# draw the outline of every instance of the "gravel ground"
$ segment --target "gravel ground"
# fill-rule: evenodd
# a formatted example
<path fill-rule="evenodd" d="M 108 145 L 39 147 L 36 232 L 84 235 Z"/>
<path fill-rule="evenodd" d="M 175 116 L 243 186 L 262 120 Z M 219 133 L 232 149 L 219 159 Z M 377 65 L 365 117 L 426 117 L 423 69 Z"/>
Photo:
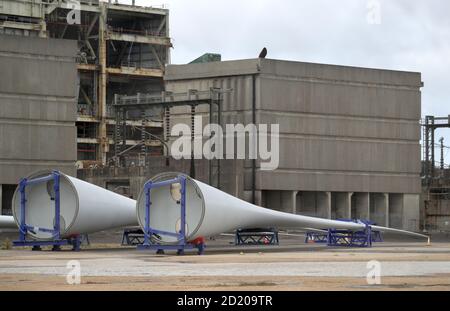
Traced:
<path fill-rule="evenodd" d="M 450 290 L 450 242 L 435 242 L 429 247 L 425 242 L 414 240 L 391 241 L 377 244 L 372 248 L 353 249 L 341 248 L 330 248 L 320 245 L 304 244 L 302 237 L 283 237 L 279 247 L 234 247 L 231 236 L 223 236 L 208 242 L 208 247 L 205 255 L 199 256 L 189 251 L 186 256 L 175 256 L 172 251 L 165 255 L 157 255 L 152 252 L 138 251 L 132 247 L 117 247 L 117 237 L 120 241 L 120 231 L 104 236 L 100 235 L 91 237 L 92 245 L 76 253 L 70 251 L 54 252 L 48 251 L 32 252 L 27 249 L 0 250 L 0 290 L 35 290 L 39 289 L 74 290 L 213 290 L 327 290 L 331 289 L 342 290 Z M 370 270 L 366 264 L 374 259 L 380 263 L 382 284 L 369 287 L 365 278 Z M 70 270 L 66 265 L 72 260 L 78 260 L 81 270 L 81 284 L 76 286 L 68 285 L 65 277 Z"/>

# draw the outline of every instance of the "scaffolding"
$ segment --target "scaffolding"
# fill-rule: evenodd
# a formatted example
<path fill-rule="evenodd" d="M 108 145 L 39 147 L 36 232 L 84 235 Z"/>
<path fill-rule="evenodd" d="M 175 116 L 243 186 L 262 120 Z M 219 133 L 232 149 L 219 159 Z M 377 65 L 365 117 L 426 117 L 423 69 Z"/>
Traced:
<path fill-rule="evenodd" d="M 450 128 L 450 116 L 442 117 L 426 116 L 422 123 L 423 131 L 423 158 L 424 164 L 423 175 L 426 183 L 429 187 L 431 184 L 433 179 L 436 177 L 435 172 L 436 163 L 435 156 L 435 149 L 436 145 L 435 136 L 435 130 L 443 128 Z M 443 166 L 442 157 L 440 165 Z"/>
<path fill-rule="evenodd" d="M 152 135 L 152 138 L 160 141 L 166 148 L 165 155 L 169 157 L 169 147 L 171 114 L 170 109 L 174 107 L 186 106 L 190 107 L 191 133 L 191 140 L 194 141 L 195 129 L 195 124 L 194 120 L 196 113 L 196 107 L 200 105 L 209 105 L 209 120 L 210 124 L 215 123 L 221 125 L 222 121 L 222 94 L 231 92 L 231 89 L 225 90 L 218 88 L 211 88 L 207 91 L 200 91 L 192 89 L 182 93 L 164 92 L 148 94 L 139 93 L 132 96 L 115 94 L 114 105 L 116 118 L 115 123 L 115 164 L 117 166 L 122 166 L 124 162 L 121 162 L 120 157 L 126 149 L 126 125 L 127 113 L 131 111 L 144 111 L 150 108 L 159 107 L 162 109 L 165 123 L 165 130 L 161 137 Z M 221 168 L 220 159 L 214 159 L 209 161 L 209 183 L 220 188 L 220 184 Z M 191 177 L 195 177 L 194 155 L 192 153 L 191 158 Z M 138 144 L 145 145 L 147 138 L 146 136 L 142 136 L 142 141 Z"/>
<path fill-rule="evenodd" d="M 444 154 L 444 138 L 439 139 L 440 144 L 436 144 L 436 129 L 450 128 L 450 116 L 444 117 L 426 116 L 422 122 L 423 138 L 423 145 L 422 190 L 423 194 L 422 225 L 423 229 L 427 231 L 433 231 L 442 229 L 442 225 L 439 224 L 439 219 L 449 219 L 450 215 L 446 206 L 450 196 L 450 180 L 449 171 L 445 169 Z M 440 147 L 440 161 L 436 161 L 435 151 L 436 147 Z M 438 163 L 439 170 L 436 165 Z"/>

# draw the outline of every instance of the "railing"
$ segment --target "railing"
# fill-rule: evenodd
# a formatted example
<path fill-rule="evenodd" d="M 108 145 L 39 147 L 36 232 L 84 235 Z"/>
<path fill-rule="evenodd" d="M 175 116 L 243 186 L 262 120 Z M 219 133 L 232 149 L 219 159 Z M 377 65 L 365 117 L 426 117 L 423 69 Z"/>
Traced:
<path fill-rule="evenodd" d="M 102 0 L 102 2 L 107 2 L 110 4 L 116 4 L 126 6 L 136 6 L 135 3 L 135 0 L 131 0 L 132 4 L 126 3 L 121 2 L 121 0 Z M 149 7 L 151 8 L 167 9 L 167 5 L 163 4 L 157 4 L 159 5 L 153 5 Z M 144 6 L 137 6 L 138 7 L 146 7 Z M 83 0 L 86 1 L 90 1 L 88 0 Z"/>
<path fill-rule="evenodd" d="M 162 38 L 166 37 L 166 33 L 165 33 L 164 29 L 159 32 L 148 30 L 147 29 L 143 30 L 134 29 L 130 29 L 119 27 L 113 27 L 110 25 L 108 25 L 108 31 L 111 31 L 115 33 L 121 33 L 119 34 L 127 33 L 139 35 L 146 36 L 163 37 Z"/>
<path fill-rule="evenodd" d="M 138 62 L 132 61 L 123 61 L 119 64 L 118 65 L 114 64 L 108 64 L 108 68 L 112 68 L 131 69 L 136 71 L 141 70 L 151 69 L 156 70 L 161 70 L 161 67 L 157 61 L 152 61 L 146 60 L 145 62 L 141 62 L 140 65 Z"/>
<path fill-rule="evenodd" d="M 78 0 L 81 4 L 88 5 L 93 5 L 98 6 L 100 2 L 107 3 L 110 5 L 118 5 L 132 7 L 152 8 L 159 9 L 167 9 L 167 5 L 163 4 L 148 6 L 149 7 L 135 5 L 135 2 L 136 1 L 132 0 L 132 4 L 121 2 L 123 1 L 115 0 Z M 72 1 L 68 0 L 43 0 L 42 2 L 45 4 L 49 5 L 60 6 L 63 4 L 69 3 Z M 34 0 L 28 0 L 28 2 L 32 1 Z M 71 2 L 76 1 L 74 0 Z"/>
<path fill-rule="evenodd" d="M 88 105 L 78 104 L 77 108 L 77 112 L 79 116 L 94 116 L 94 109 L 90 106 Z"/>
<path fill-rule="evenodd" d="M 122 61 L 121 63 L 121 67 L 125 67 L 134 68 L 136 69 L 138 67 L 137 62 L 127 61 Z"/>
<path fill-rule="evenodd" d="M 145 94 L 143 93 L 131 96 L 127 95 L 115 95 L 114 105 L 122 106 L 139 104 L 145 105 L 152 104 L 165 103 L 196 100 L 199 101 L 217 100 L 217 94 L 219 94 L 212 89 L 207 91 L 203 91 L 191 90 L 187 92 L 179 93 L 164 92 L 159 94 L 154 93 L 152 94 Z"/>

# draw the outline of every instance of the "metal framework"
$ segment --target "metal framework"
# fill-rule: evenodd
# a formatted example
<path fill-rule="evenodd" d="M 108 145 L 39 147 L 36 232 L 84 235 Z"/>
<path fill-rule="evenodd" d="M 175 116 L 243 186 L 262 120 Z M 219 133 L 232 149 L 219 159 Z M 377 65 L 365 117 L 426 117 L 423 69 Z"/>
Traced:
<path fill-rule="evenodd" d="M 435 177 L 435 138 L 435 130 L 442 128 L 450 128 L 450 116 L 442 117 L 426 116 L 422 123 L 423 131 L 423 138 L 424 152 L 423 156 L 424 166 L 424 177 L 427 185 L 430 186 L 432 181 Z"/>
<path fill-rule="evenodd" d="M 41 246 L 53 246 L 53 251 L 58 251 L 62 245 L 72 245 L 74 251 L 79 251 L 82 239 L 79 235 L 73 238 L 65 239 L 61 239 L 60 226 L 60 172 L 54 171 L 49 175 L 32 179 L 23 178 L 19 183 L 20 195 L 20 213 L 19 236 L 19 240 L 13 242 L 13 246 L 32 246 L 34 250 L 41 250 Z M 26 222 L 26 213 L 27 205 L 26 188 L 41 183 L 47 182 L 49 181 L 53 181 L 54 201 L 55 209 L 55 219 L 53 228 L 44 228 L 29 226 Z M 48 241 L 31 241 L 26 239 L 28 232 L 44 232 L 52 234 L 52 239 Z"/>
<path fill-rule="evenodd" d="M 144 241 L 142 245 L 138 245 L 137 249 L 144 250 L 156 250 L 158 254 L 163 254 L 165 250 L 176 250 L 178 255 L 183 255 L 186 249 L 193 249 L 194 247 L 198 249 L 198 255 L 203 254 L 204 248 L 205 247 L 203 239 L 189 243 L 186 239 L 186 177 L 182 175 L 176 176 L 176 178 L 164 181 L 156 182 L 149 181 L 144 185 L 145 201 L 145 213 L 144 236 Z M 179 202 L 180 206 L 180 230 L 177 232 L 171 232 L 159 230 L 151 227 L 150 224 L 150 211 L 152 203 L 151 200 L 151 190 L 156 188 L 173 185 L 172 184 L 181 184 L 181 198 Z M 164 235 L 174 237 L 178 240 L 175 244 L 167 245 L 163 245 L 155 241 L 154 237 L 158 237 L 160 235 Z"/>
<path fill-rule="evenodd" d="M 164 138 L 158 138 L 158 140 L 165 140 L 167 152 L 166 156 L 169 156 L 169 150 L 167 146 L 170 135 L 170 108 L 174 107 L 185 106 L 191 107 L 191 140 L 194 141 L 194 119 L 196 111 L 196 107 L 200 105 L 209 105 L 209 120 L 211 124 L 214 123 L 221 125 L 222 121 L 222 94 L 231 92 L 231 89 L 223 90 L 220 88 L 211 88 L 207 91 L 199 91 L 194 89 L 181 93 L 165 92 L 149 94 L 143 94 L 139 93 L 134 96 L 121 95 L 115 94 L 113 108 L 114 106 L 116 119 L 115 124 L 115 153 L 116 165 L 120 165 L 120 156 L 126 148 L 126 126 L 127 112 L 131 110 L 144 110 L 153 107 L 162 107 L 164 112 L 165 128 Z M 220 188 L 221 167 L 220 159 L 216 159 L 209 162 L 209 184 Z M 193 163 L 195 157 L 191 156 L 191 177 L 195 178 L 195 167 Z M 145 144 L 144 141 L 139 143 Z M 144 140 L 146 136 L 142 136 Z"/>
<path fill-rule="evenodd" d="M 125 229 L 123 233 L 122 241 L 121 245 L 133 245 L 131 246 L 142 245 L 144 242 L 144 232 L 140 229 Z"/>
<path fill-rule="evenodd" d="M 254 229 L 242 229 L 236 230 L 235 239 L 235 245 L 279 245 L 279 241 L 278 230 L 271 228 L 264 229 L 260 228 L 256 228 Z"/>
<path fill-rule="evenodd" d="M 433 209 L 439 202 L 439 200 L 446 199 L 448 191 L 448 178 L 445 173 L 444 152 L 444 148 L 443 139 L 440 140 L 441 156 L 440 163 L 440 174 L 437 174 L 436 166 L 437 163 L 435 155 L 436 141 L 435 136 L 435 132 L 437 129 L 450 128 L 450 116 L 446 117 L 442 117 L 426 116 L 422 122 L 423 136 L 423 179 L 424 205 L 422 212 L 422 217 L 423 221 L 422 226 L 424 230 L 434 230 L 438 227 L 434 224 L 436 217 L 443 217 L 447 216 L 437 212 Z"/>
<path fill-rule="evenodd" d="M 330 229 L 328 232 L 328 240 L 327 245 L 330 246 L 353 247 L 372 247 L 372 237 L 371 228 L 368 224 L 364 231 L 355 232 L 347 230 L 334 230 Z"/>

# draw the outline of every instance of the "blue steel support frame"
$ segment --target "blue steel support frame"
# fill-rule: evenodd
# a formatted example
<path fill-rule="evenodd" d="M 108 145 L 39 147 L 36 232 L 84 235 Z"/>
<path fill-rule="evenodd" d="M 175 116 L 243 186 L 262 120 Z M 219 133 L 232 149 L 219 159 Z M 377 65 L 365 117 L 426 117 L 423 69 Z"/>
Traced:
<path fill-rule="evenodd" d="M 40 246 L 53 246 L 53 250 L 59 250 L 62 245 L 73 245 L 73 250 L 78 251 L 80 247 L 81 241 L 78 237 L 71 239 L 61 239 L 60 224 L 60 173 L 57 171 L 52 171 L 52 173 L 48 175 L 32 179 L 22 178 L 19 184 L 20 200 L 20 209 L 19 240 L 13 242 L 13 246 L 32 246 L 34 250 L 40 250 Z M 55 194 L 54 200 L 55 204 L 55 222 L 52 229 L 35 227 L 27 225 L 26 220 L 26 210 L 27 206 L 26 187 L 50 181 L 54 181 L 53 189 Z M 31 241 L 26 239 L 27 235 L 29 231 L 34 232 L 38 231 L 52 234 L 52 240 L 46 241 Z"/>
<path fill-rule="evenodd" d="M 173 179 L 157 182 L 148 181 L 144 186 L 145 203 L 144 243 L 136 247 L 141 250 L 155 250 L 160 254 L 164 253 L 164 250 L 176 250 L 179 255 L 184 254 L 184 249 L 192 249 L 195 247 L 186 240 L 186 185 L 187 181 L 185 175 L 179 175 Z M 180 232 L 169 232 L 155 229 L 150 226 L 150 212 L 152 203 L 151 198 L 151 190 L 153 189 L 171 185 L 178 183 L 181 185 L 180 216 Z M 164 235 L 177 238 L 178 243 L 174 245 L 165 245 L 152 242 L 152 235 Z M 202 254 L 205 246 L 203 243 L 195 246 L 198 250 L 198 254 Z"/>
<path fill-rule="evenodd" d="M 327 245 L 337 247 L 337 246 L 342 247 L 372 247 L 372 238 L 371 227 L 367 224 L 364 231 L 355 232 L 347 230 L 338 230 L 330 229 L 328 232 L 328 241 Z"/>
<path fill-rule="evenodd" d="M 273 245 L 279 245 L 279 239 L 278 230 L 273 228 L 257 228 L 253 229 L 240 229 L 236 230 L 235 235 L 235 246 L 248 245 L 262 245 L 266 246 Z"/>
<path fill-rule="evenodd" d="M 366 226 L 364 230 L 359 231 L 328 229 L 326 233 L 308 232 L 306 233 L 305 244 L 312 240 L 316 243 L 325 243 L 329 246 L 350 247 L 372 247 L 374 242 L 383 242 L 382 235 L 380 231 L 374 231 L 371 226 L 375 223 L 365 220 L 356 220 L 340 219 L 340 221 L 352 222 L 357 223 L 363 224 Z"/>

